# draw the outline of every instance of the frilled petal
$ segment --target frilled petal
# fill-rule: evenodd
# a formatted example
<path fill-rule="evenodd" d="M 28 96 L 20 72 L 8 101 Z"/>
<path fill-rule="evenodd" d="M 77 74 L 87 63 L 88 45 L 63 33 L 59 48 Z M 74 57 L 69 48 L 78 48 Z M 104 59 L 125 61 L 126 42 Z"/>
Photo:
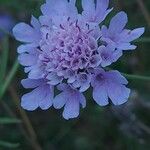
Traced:
<path fill-rule="evenodd" d="M 127 16 L 125 12 L 120 12 L 115 16 L 113 17 L 111 21 L 109 26 L 109 30 L 111 33 L 112 34 L 119 33 L 123 30 L 126 25 L 128 20 Z"/>
<path fill-rule="evenodd" d="M 34 42 L 34 43 L 39 41 L 40 36 L 38 32 L 36 32 L 36 30 L 27 24 L 25 23 L 20 23 L 16 25 L 13 29 L 13 34 L 17 40 L 23 42 L 30 43 Z"/>
<path fill-rule="evenodd" d="M 117 46 L 118 49 L 123 50 L 133 50 L 137 48 L 137 46 L 133 45 L 132 45 L 129 43 L 119 43 Z"/>
<path fill-rule="evenodd" d="M 107 92 L 105 86 L 106 85 L 100 85 L 98 82 L 97 85 L 93 87 L 93 98 L 97 104 L 101 106 L 105 106 L 109 104 Z"/>
<path fill-rule="evenodd" d="M 130 92 L 130 89 L 126 88 L 125 84 L 126 85 L 128 83 L 126 79 L 117 71 L 112 71 L 104 72 L 104 70 L 99 70 L 94 73 L 96 73 L 93 77 L 92 81 L 93 91 L 93 97 L 96 102 L 100 105 L 107 105 L 108 103 L 108 97 L 110 98 L 114 105 L 120 105 L 124 103 L 128 100 Z"/>
<path fill-rule="evenodd" d="M 43 14 L 50 17 L 54 22 L 55 23 L 63 23 L 60 21 L 64 18 L 62 17 L 67 17 L 67 18 L 69 17 L 74 18 L 77 14 L 77 10 L 75 6 L 75 0 L 71 0 L 69 3 L 67 0 L 57 0 L 57 2 L 54 0 L 47 0 L 45 4 L 41 6 L 41 10 Z"/>
<path fill-rule="evenodd" d="M 115 47 L 109 44 L 105 47 L 106 46 L 100 46 L 98 49 L 98 51 L 102 60 L 101 62 L 101 66 L 104 67 L 111 65 L 112 63 L 117 61 L 122 55 L 122 51 L 120 50 L 115 50 Z"/>
<path fill-rule="evenodd" d="M 89 19 L 92 19 L 90 18 L 94 15 L 95 9 L 95 5 L 93 0 L 87 0 L 89 1 L 85 0 L 82 0 L 83 13 L 83 17 L 84 16 Z"/>
<path fill-rule="evenodd" d="M 127 42 L 130 42 L 138 38 L 144 33 L 145 29 L 146 28 L 139 28 L 135 29 L 131 31 L 129 31 L 125 39 L 123 39 Z"/>
<path fill-rule="evenodd" d="M 41 79 L 43 76 L 44 72 L 43 72 L 43 67 L 42 66 L 37 66 L 36 64 L 35 66 L 32 66 L 32 68 L 31 69 L 29 68 L 29 71 L 30 71 L 29 73 L 28 76 L 30 79 Z M 31 70 L 31 71 L 30 70 Z"/>
<path fill-rule="evenodd" d="M 61 93 L 55 97 L 55 99 L 53 101 L 53 105 L 55 109 L 60 109 L 65 105 L 67 100 L 67 96 L 65 92 L 63 92 Z"/>
<path fill-rule="evenodd" d="M 63 107 L 64 105 L 63 117 L 68 120 L 69 119 L 77 117 L 79 115 L 80 103 L 84 109 L 85 105 L 86 107 L 86 101 L 84 95 L 77 90 L 72 88 L 68 85 L 64 84 L 61 84 L 57 87 L 61 90 L 63 90 L 63 92 L 56 96 L 53 101 L 53 104 L 56 109 L 59 109 Z"/>
<path fill-rule="evenodd" d="M 42 85 L 44 86 L 40 86 L 33 90 L 33 91 L 22 96 L 21 102 L 21 106 L 25 109 L 31 111 L 32 111 L 38 108 L 39 107 L 44 110 L 48 109 L 50 106 L 51 108 L 53 96 L 54 95 L 53 91 L 53 87 L 51 87 L 47 85 Z"/>
<path fill-rule="evenodd" d="M 35 88 L 41 85 L 43 85 L 44 81 L 43 79 L 39 79 L 35 80 L 27 78 L 28 79 L 23 79 L 21 82 L 21 83 L 23 86 L 23 87 L 28 89 L 29 88 Z"/>
<path fill-rule="evenodd" d="M 107 90 L 109 98 L 110 98 L 115 105 L 119 105 L 124 103 L 128 100 L 130 92 L 130 89 L 126 88 L 126 86 L 125 85 L 129 82 L 117 71 L 109 71 L 105 73 L 105 76 L 107 80 Z"/>
<path fill-rule="evenodd" d="M 68 99 L 65 105 L 63 113 L 63 117 L 68 120 L 69 119 L 78 117 L 79 113 L 79 107 L 80 103 L 78 98 L 79 98 L 77 94 L 73 94 L 75 95 L 68 95 L 67 99 Z"/>
<path fill-rule="evenodd" d="M 31 18 L 31 24 L 38 33 L 40 30 L 41 25 L 38 19 L 36 19 L 33 15 Z"/>
<path fill-rule="evenodd" d="M 26 44 L 20 45 L 17 49 L 17 51 L 19 54 L 27 52 L 32 53 L 36 53 L 34 52 L 38 49 L 37 48 L 36 49 L 37 45 L 32 43 L 33 44 Z"/>
<path fill-rule="evenodd" d="M 106 17 L 112 10 L 113 9 L 108 9 L 109 4 L 109 0 L 97 0 L 96 9 L 96 21 L 99 23 L 103 21 Z"/>
<path fill-rule="evenodd" d="M 95 6 L 94 0 L 82 0 L 83 13 L 82 14 L 84 17 L 88 22 L 92 22 L 101 23 L 109 13 L 112 9 L 107 10 L 109 4 L 109 0 L 98 0 L 96 1 L 96 5 Z"/>
<path fill-rule="evenodd" d="M 49 16 L 45 15 L 44 16 L 40 16 L 39 19 L 40 22 L 42 26 L 46 26 L 44 25 L 51 27 L 52 27 L 52 20 Z"/>
<path fill-rule="evenodd" d="M 111 81 L 110 83 L 109 81 L 108 88 L 108 95 L 109 97 L 112 101 L 114 105 L 120 105 L 124 103 L 128 100 L 130 93 L 130 89 L 126 88 L 125 85 L 120 84 L 113 81 Z"/>
<path fill-rule="evenodd" d="M 122 76 L 120 72 L 116 70 L 110 70 L 112 71 L 108 71 L 106 74 L 106 77 L 109 79 L 113 79 L 114 82 L 119 83 L 126 85 L 128 84 L 128 83 L 127 79 L 123 76 Z"/>
<path fill-rule="evenodd" d="M 36 64 L 38 60 L 38 56 L 37 56 L 33 54 L 32 54 L 22 53 L 24 54 L 20 54 L 18 58 L 20 64 L 24 66 L 31 66 Z"/>
<path fill-rule="evenodd" d="M 63 79 L 63 78 L 59 76 L 55 73 L 51 73 L 47 75 L 49 76 L 45 77 L 49 80 L 48 84 L 52 85 L 56 85 L 60 83 Z"/>

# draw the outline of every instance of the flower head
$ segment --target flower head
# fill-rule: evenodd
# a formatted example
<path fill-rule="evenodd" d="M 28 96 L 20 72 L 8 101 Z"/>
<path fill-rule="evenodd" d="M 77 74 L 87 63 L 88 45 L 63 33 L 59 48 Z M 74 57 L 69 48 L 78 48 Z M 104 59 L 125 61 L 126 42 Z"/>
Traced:
<path fill-rule="evenodd" d="M 120 13 L 112 19 L 108 30 L 104 25 L 101 29 L 99 25 L 113 9 L 108 9 L 109 0 L 97 0 L 95 4 L 93 0 L 86 1 L 82 0 L 83 13 L 79 14 L 75 5 L 76 0 L 47 0 L 45 4 L 41 6 L 42 15 L 37 19 L 32 16 L 31 21 L 31 26 L 24 23 L 20 23 L 14 27 L 13 32 L 16 39 L 24 43 L 24 44 L 18 47 L 19 58 L 18 58 L 21 65 L 25 66 L 25 71 L 29 77 L 21 82 L 25 88 L 35 88 L 31 93 L 25 94 L 22 98 L 22 107 L 28 110 L 34 110 L 39 107 L 42 109 L 48 109 L 53 104 L 54 108 L 59 109 L 64 106 L 63 118 L 68 119 L 79 116 L 80 103 L 84 109 L 86 102 L 83 92 L 87 90 L 92 84 L 93 90 L 93 99 L 100 105 L 107 105 L 110 98 L 115 105 L 123 104 L 128 99 L 130 91 L 129 89 L 125 87 L 127 83 L 126 79 L 117 71 L 104 71 L 104 67 L 108 66 L 117 61 L 122 55 L 122 50 L 132 49 L 134 47 L 129 43 L 143 34 L 144 29 L 142 28 L 131 31 L 123 29 L 127 21 L 127 15 L 123 12 Z M 54 89 L 55 85 L 62 92 L 54 97 Z M 114 30 L 113 27 L 118 29 Z"/>
<path fill-rule="evenodd" d="M 11 16 L 7 15 L 0 14 L 0 30 L 1 28 L 0 33 L 0 40 L 3 36 L 4 37 L 4 32 L 8 32 L 10 32 L 14 25 L 14 21 Z M 5 31 L 3 32 L 1 31 Z"/>

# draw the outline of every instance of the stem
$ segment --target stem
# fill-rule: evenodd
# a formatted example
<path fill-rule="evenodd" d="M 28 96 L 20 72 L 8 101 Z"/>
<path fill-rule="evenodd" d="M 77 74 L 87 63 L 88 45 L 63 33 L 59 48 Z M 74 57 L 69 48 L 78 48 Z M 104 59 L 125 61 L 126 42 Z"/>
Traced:
<path fill-rule="evenodd" d="M 137 43 L 141 42 L 145 43 L 149 43 L 150 42 L 150 38 L 149 37 L 145 38 L 147 37 L 143 38 L 140 38 L 134 41 Z"/>
<path fill-rule="evenodd" d="M 31 144 L 34 150 L 42 150 L 42 148 L 39 143 L 37 139 L 37 135 L 30 120 L 29 119 L 25 111 L 20 107 L 20 102 L 18 101 L 20 101 L 15 89 L 12 85 L 10 85 L 9 90 L 11 96 L 13 101 L 17 107 L 18 109 L 18 111 L 17 111 L 20 115 L 22 119 L 22 121 L 27 130 L 28 134 L 29 135 Z"/>
<path fill-rule="evenodd" d="M 9 85 L 15 74 L 19 66 L 18 61 L 16 60 L 7 78 L 6 79 L 6 80 L 0 91 L 0 100 L 2 98 Z"/>
<path fill-rule="evenodd" d="M 136 80 L 141 80 L 150 81 L 150 77 L 146 76 L 135 75 L 125 74 L 127 73 L 122 73 L 122 75 L 129 79 Z"/>

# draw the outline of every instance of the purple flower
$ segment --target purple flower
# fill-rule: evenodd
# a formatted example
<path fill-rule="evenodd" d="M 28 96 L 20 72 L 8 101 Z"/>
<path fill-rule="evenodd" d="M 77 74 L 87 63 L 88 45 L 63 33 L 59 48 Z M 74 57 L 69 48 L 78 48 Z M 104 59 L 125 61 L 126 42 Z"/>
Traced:
<path fill-rule="evenodd" d="M 20 23 L 15 26 L 13 30 L 13 34 L 17 40 L 24 43 L 18 47 L 18 51 L 19 55 L 18 59 L 21 65 L 25 67 L 24 71 L 29 77 L 21 82 L 25 88 L 32 88 L 33 91 L 22 96 L 21 103 L 22 107 L 27 110 L 34 110 L 39 107 L 42 109 L 48 109 L 53 104 L 54 108 L 59 109 L 64 107 L 63 116 L 66 119 L 78 117 L 80 105 L 84 108 L 86 105 L 86 101 L 83 92 L 87 91 L 92 84 L 93 90 L 93 99 L 100 105 L 108 105 L 109 99 L 116 105 L 120 105 L 127 101 L 130 91 L 126 86 L 128 81 L 117 71 L 111 71 L 105 72 L 103 68 L 110 65 L 118 60 L 123 55 L 122 50 L 130 49 L 134 47 L 129 43 L 133 40 L 139 37 L 144 32 L 143 28 L 132 30 L 134 31 L 124 30 L 127 20 L 126 13 L 121 12 L 113 18 L 108 29 L 104 26 L 100 29 L 99 25 L 106 17 L 110 13 L 112 9 L 108 9 L 109 0 L 97 0 L 95 5 L 94 0 L 86 1 L 82 0 L 83 11 L 80 15 L 75 5 L 76 0 L 47 0 L 46 3 L 41 6 L 42 15 L 37 19 L 32 16 L 31 21 L 31 25 L 24 23 Z M 57 87 L 62 92 L 54 97 L 54 88 Z"/>
<path fill-rule="evenodd" d="M 114 45 L 115 45 L 116 48 L 120 50 L 131 50 L 136 49 L 136 46 L 131 44 L 132 41 L 138 38 L 143 34 L 145 29 L 143 28 L 139 28 L 132 30 L 124 29 L 128 21 L 128 20 L 127 16 L 125 12 L 120 12 L 115 16 L 113 17 L 110 23 L 109 28 L 105 27 L 107 26 L 102 26 L 101 32 L 102 30 L 102 35 L 101 40 L 107 42 L 105 43 L 110 43 Z"/>
<path fill-rule="evenodd" d="M 101 66 L 104 67 L 111 65 L 112 63 L 117 61 L 122 55 L 123 54 L 122 51 L 116 50 L 116 49 L 113 45 L 109 44 L 106 46 L 103 45 L 98 48 L 98 51 L 102 60 L 101 62 Z"/>
<path fill-rule="evenodd" d="M 22 79 L 22 84 L 24 88 L 32 88 L 30 89 L 36 88 L 33 91 L 24 95 L 23 96 L 21 100 L 21 106 L 25 109 L 31 111 L 32 111 L 38 108 L 39 107 L 44 110 L 45 110 L 52 106 L 52 102 L 54 94 L 53 89 L 53 87 L 49 85 L 46 84 L 44 80 L 36 80 L 28 79 L 24 79 L 23 81 Z"/>
<path fill-rule="evenodd" d="M 7 15 L 2 15 L 1 13 L 0 18 L 0 29 L 1 29 L 0 32 L 0 40 L 5 34 L 3 33 L 6 32 L 10 32 L 14 25 L 14 21 L 11 16 Z M 1 30 L 5 31 L 3 32 Z"/>
<path fill-rule="evenodd" d="M 128 84 L 128 81 L 117 71 L 110 71 L 106 72 L 102 69 L 97 69 L 99 70 L 95 70 L 95 74 L 93 76 L 92 81 L 93 93 L 93 97 L 97 104 L 101 105 L 99 106 L 104 106 L 108 104 L 109 104 L 109 98 L 110 98 L 114 105 L 118 105 L 122 104 L 126 102 L 128 98 L 130 93 L 130 89 L 129 89 L 124 86 Z"/>
<path fill-rule="evenodd" d="M 66 119 L 74 118 L 78 116 L 79 115 L 79 111 L 80 105 L 81 104 L 84 109 L 86 105 L 86 101 L 84 95 L 81 93 L 76 89 L 75 89 L 68 85 L 64 84 L 60 84 L 58 87 L 59 90 L 63 92 L 61 93 L 55 97 L 54 101 L 53 102 L 54 108 L 59 109 L 61 109 L 64 105 L 63 117 Z"/>
<path fill-rule="evenodd" d="M 92 1 L 94 0 L 82 0 L 83 11 L 82 14 L 84 18 L 88 22 L 99 23 L 97 24 L 101 23 L 112 10 L 113 9 L 108 9 L 109 1 L 110 0 L 97 0 L 96 2 L 96 6 L 95 3 Z"/>

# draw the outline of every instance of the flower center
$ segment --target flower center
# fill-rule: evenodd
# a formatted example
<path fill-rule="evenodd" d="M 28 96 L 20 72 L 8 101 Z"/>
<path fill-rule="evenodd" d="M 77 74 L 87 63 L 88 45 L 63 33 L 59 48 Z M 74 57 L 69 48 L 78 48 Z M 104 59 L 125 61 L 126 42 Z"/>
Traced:
<path fill-rule="evenodd" d="M 90 34 L 90 30 L 87 28 L 83 28 L 81 24 L 80 26 L 77 21 L 75 22 L 70 22 L 69 19 L 66 23 L 56 28 L 52 28 L 44 27 L 44 29 L 42 29 L 43 37 L 41 41 L 41 47 L 40 45 L 41 53 L 41 60 L 44 64 L 46 67 L 47 72 L 55 72 L 57 75 L 58 71 L 59 73 L 63 71 L 64 72 L 70 70 L 74 72 L 75 73 L 79 73 L 82 69 L 82 71 L 92 67 L 92 68 L 97 65 L 98 58 L 94 56 L 98 56 L 97 51 L 97 42 L 95 38 Z M 64 76 L 62 72 L 61 74 Z"/>

